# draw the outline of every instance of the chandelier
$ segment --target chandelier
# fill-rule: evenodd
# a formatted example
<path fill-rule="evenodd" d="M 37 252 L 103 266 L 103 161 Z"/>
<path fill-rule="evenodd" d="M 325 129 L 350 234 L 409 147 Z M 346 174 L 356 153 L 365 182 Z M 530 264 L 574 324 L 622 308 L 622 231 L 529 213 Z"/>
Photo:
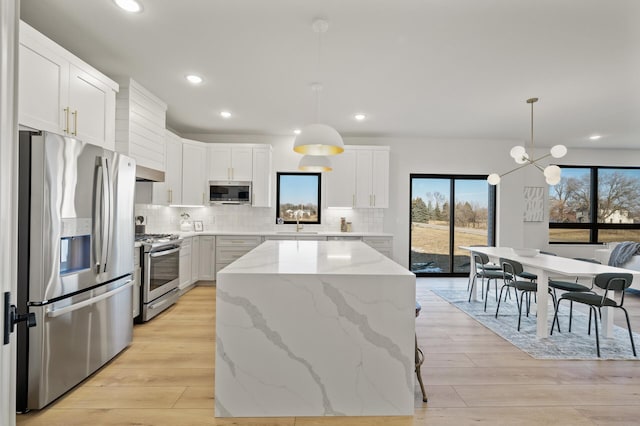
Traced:
<path fill-rule="evenodd" d="M 299 169 L 308 171 L 312 170 L 317 171 L 331 171 L 330 159 L 325 156 L 340 154 L 344 151 L 344 143 L 341 136 L 335 129 L 328 125 L 319 123 L 319 97 L 322 87 L 322 83 L 313 83 L 311 87 L 315 94 L 315 107 L 316 123 L 303 127 L 294 140 L 293 151 L 304 155 L 299 164 Z M 314 32 L 318 34 L 318 69 L 320 68 L 321 34 L 326 32 L 328 28 L 328 22 L 324 20 L 319 19 L 314 21 L 312 27 Z M 312 158 L 310 157 L 323 157 L 321 158 Z"/>
<path fill-rule="evenodd" d="M 538 162 L 541 160 L 550 157 L 557 158 L 561 158 L 565 156 L 567 152 L 567 148 L 563 145 L 558 144 L 552 147 L 548 153 L 538 158 L 531 158 L 524 146 L 516 146 L 511 149 L 510 156 L 514 159 L 516 163 L 521 165 L 513 169 L 500 175 L 496 173 L 492 173 L 488 176 L 487 180 L 489 184 L 496 185 L 500 182 L 502 177 L 530 165 L 534 166 L 544 174 L 547 184 L 551 185 L 555 185 L 559 183 L 561 179 L 561 169 L 556 165 L 549 165 L 543 168 Z M 533 105 L 540 99 L 536 98 L 530 98 L 525 101 L 531 105 L 531 130 L 530 145 L 532 156 L 534 147 L 533 126 Z"/>

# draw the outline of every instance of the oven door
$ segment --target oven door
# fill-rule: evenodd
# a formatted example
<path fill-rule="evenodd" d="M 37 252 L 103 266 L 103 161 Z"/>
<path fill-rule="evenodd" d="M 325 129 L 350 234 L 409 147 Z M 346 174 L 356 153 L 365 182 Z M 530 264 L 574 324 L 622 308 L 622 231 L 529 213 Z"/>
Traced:
<path fill-rule="evenodd" d="M 180 246 L 171 245 L 166 247 L 160 248 L 145 254 L 145 267 L 143 297 L 144 302 L 148 303 L 179 286 L 179 264 Z"/>

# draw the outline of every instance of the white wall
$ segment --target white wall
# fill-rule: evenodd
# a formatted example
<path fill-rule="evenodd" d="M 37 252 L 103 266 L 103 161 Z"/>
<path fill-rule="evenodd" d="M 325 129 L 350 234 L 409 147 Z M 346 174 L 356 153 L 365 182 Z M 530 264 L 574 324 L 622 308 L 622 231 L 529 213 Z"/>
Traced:
<path fill-rule="evenodd" d="M 522 140 L 504 140 L 500 141 L 383 137 L 344 137 L 345 143 L 351 145 L 386 145 L 391 147 L 390 158 L 390 207 L 372 215 L 371 221 L 382 221 L 382 231 L 394 234 L 394 259 L 404 266 L 408 266 L 409 252 L 409 177 L 411 173 L 456 174 L 475 174 L 504 173 L 517 166 L 509 155 L 512 145 L 523 144 Z M 574 245 L 548 246 L 548 213 L 545 207 L 545 222 L 523 222 L 523 187 L 528 186 L 546 186 L 543 175 L 534 167 L 530 166 L 504 177 L 497 190 L 497 244 L 502 246 L 533 247 L 555 252 L 561 255 L 591 257 L 597 246 Z M 208 142 L 269 143 L 273 146 L 274 189 L 275 185 L 275 171 L 295 171 L 300 155 L 292 151 L 293 137 L 188 134 L 183 137 Z M 640 150 L 570 149 L 568 154 L 557 164 L 568 165 L 640 166 Z M 539 148 L 536 157 L 547 153 L 545 148 Z M 373 213 L 365 211 L 351 214 L 363 214 L 368 218 Z M 354 221 L 355 231 L 359 224 Z"/>

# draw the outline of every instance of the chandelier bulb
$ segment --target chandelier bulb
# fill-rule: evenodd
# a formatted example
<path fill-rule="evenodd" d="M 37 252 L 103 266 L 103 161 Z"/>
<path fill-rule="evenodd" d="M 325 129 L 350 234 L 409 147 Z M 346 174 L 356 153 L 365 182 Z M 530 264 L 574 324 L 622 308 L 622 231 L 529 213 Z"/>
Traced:
<path fill-rule="evenodd" d="M 491 173 L 487 178 L 487 180 L 490 185 L 494 185 L 494 186 L 500 183 L 501 178 L 500 177 L 497 173 Z"/>

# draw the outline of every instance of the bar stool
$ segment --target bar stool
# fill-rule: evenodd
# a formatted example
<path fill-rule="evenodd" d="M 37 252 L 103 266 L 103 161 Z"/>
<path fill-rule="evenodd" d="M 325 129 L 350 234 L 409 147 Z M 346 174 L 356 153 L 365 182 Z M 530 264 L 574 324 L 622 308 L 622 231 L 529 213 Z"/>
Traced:
<path fill-rule="evenodd" d="M 417 341 L 417 333 L 415 336 L 415 370 L 420 386 L 423 398 L 423 402 L 428 402 L 427 397 L 423 383 L 420 370 L 422 365 L 424 361 L 424 355 L 422 351 L 418 346 Z M 416 300 L 416 306 L 415 313 L 416 319 L 419 315 L 421 310 L 421 305 Z"/>

